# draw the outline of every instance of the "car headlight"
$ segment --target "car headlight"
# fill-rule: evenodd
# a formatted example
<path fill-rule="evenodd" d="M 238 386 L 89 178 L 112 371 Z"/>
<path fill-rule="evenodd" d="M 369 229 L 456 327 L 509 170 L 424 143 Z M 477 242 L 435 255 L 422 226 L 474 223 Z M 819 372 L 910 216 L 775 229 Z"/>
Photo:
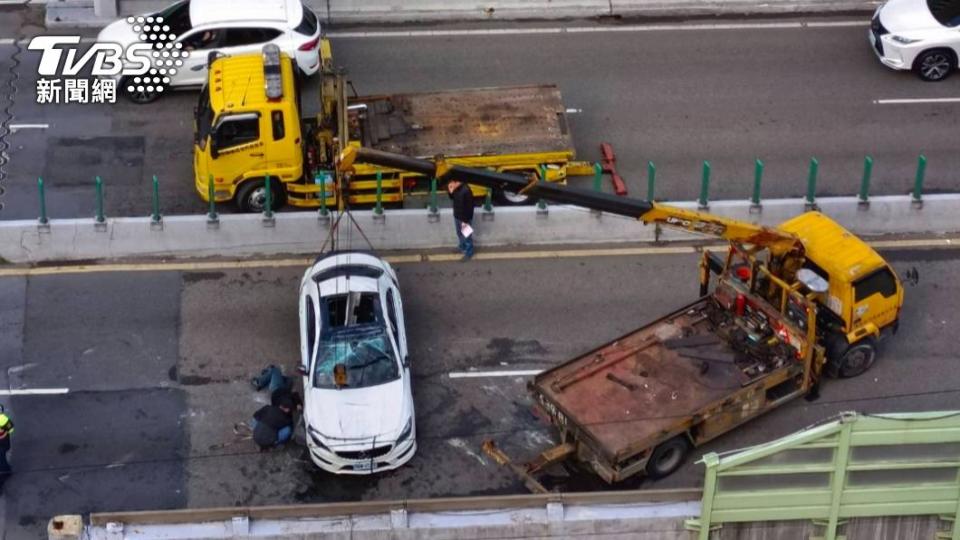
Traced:
<path fill-rule="evenodd" d="M 395 444 L 399 444 L 407 439 L 411 436 L 413 425 L 413 418 L 409 418 L 404 428 L 398 437 Z"/>
<path fill-rule="evenodd" d="M 912 44 L 921 41 L 920 39 L 912 39 L 897 35 L 892 35 L 891 38 L 895 42 L 907 45 L 908 44 Z"/>

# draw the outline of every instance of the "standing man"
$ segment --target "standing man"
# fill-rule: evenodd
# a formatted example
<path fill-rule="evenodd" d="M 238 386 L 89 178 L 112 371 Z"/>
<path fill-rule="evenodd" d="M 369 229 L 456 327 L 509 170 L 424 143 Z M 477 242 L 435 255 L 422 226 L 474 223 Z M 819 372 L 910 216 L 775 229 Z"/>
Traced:
<path fill-rule="evenodd" d="M 3 407 L 0 405 L 0 489 L 11 473 L 11 469 L 6 456 L 11 446 L 11 436 L 14 430 L 14 426 L 13 422 L 3 411 Z"/>
<path fill-rule="evenodd" d="M 473 195 L 468 185 L 457 180 L 450 180 L 447 185 L 448 193 L 452 201 L 454 221 L 457 235 L 459 242 L 458 249 L 464 254 L 460 262 L 468 262 L 474 254 L 473 231 L 471 224 L 474 212 L 474 200 Z"/>

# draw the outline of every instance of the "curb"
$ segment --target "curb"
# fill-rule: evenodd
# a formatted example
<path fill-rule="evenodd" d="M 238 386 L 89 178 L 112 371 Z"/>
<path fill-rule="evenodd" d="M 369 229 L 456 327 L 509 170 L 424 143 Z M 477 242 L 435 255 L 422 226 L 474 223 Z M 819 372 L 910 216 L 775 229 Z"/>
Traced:
<path fill-rule="evenodd" d="M 160 223 L 152 223 L 150 218 L 113 218 L 97 225 L 92 219 L 61 219 L 42 224 L 32 220 L 0 222 L 0 259 L 13 263 L 40 263 L 57 261 L 102 260 L 147 257 L 183 258 L 216 256 L 237 258 L 253 256 L 315 254 L 326 243 L 336 221 L 334 216 L 323 218 L 314 212 L 277 213 L 271 220 L 259 215 L 224 215 L 212 221 L 205 215 L 164 217 Z M 474 222 L 478 245 L 491 247 L 572 244 L 662 242 L 687 241 L 704 237 L 648 225 L 630 219 L 571 206 L 549 206 L 545 212 L 533 207 L 500 207 L 489 213 L 478 209 Z M 960 194 L 929 195 L 920 202 L 908 196 L 874 197 L 867 206 L 855 197 L 820 198 L 816 207 L 855 234 L 865 236 L 918 233 L 950 233 L 960 231 Z M 335 239 L 341 248 L 384 250 L 434 249 L 452 245 L 453 223 L 449 210 L 431 216 L 428 210 L 391 210 L 379 216 L 368 210 L 351 213 L 356 226 L 342 220 Z M 773 226 L 806 211 L 804 199 L 766 200 L 759 210 L 748 201 L 713 201 L 707 212 L 734 219 Z M 681 202 L 677 207 L 697 209 L 697 202 Z"/>

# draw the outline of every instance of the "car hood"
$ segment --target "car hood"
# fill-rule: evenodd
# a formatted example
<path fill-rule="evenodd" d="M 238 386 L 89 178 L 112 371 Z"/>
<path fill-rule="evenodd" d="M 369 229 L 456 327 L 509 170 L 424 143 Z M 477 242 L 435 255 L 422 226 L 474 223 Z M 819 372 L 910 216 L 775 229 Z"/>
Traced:
<path fill-rule="evenodd" d="M 125 47 L 139 42 L 139 34 L 133 30 L 133 26 L 124 19 L 121 19 L 110 24 L 101 30 L 96 41 L 106 43 L 115 43 Z"/>
<path fill-rule="evenodd" d="M 322 434 L 325 438 L 346 439 L 353 440 L 358 443 L 368 441 L 375 437 L 393 440 L 404 427 L 412 412 L 407 402 L 408 398 L 405 394 L 405 387 L 402 378 L 388 383 L 367 388 L 321 389 L 311 388 L 308 393 L 305 405 L 305 419 L 309 426 Z"/>
<path fill-rule="evenodd" d="M 907 31 L 913 31 L 931 29 L 940 29 L 944 28 L 933 16 L 927 4 L 927 0 L 889 0 L 880 10 L 880 22 L 887 30 L 893 33 Z"/>

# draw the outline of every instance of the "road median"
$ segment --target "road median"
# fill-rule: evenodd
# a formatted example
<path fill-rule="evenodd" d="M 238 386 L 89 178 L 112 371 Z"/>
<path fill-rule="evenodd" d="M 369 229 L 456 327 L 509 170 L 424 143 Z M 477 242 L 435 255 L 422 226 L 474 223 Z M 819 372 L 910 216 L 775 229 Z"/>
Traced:
<path fill-rule="evenodd" d="M 284 212 L 267 219 L 260 215 L 221 215 L 213 222 L 205 215 L 164 217 L 158 225 L 149 218 L 108 218 L 101 224 L 92 219 L 61 219 L 42 224 L 32 220 L 0 222 L 0 258 L 18 264 L 146 258 L 253 257 L 314 254 L 334 243 L 338 248 L 404 251 L 452 247 L 455 237 L 452 216 L 444 209 L 433 215 L 427 210 L 387 210 L 382 216 L 365 209 L 337 222 L 335 216 L 320 217 L 316 212 Z M 692 234 L 650 226 L 625 218 L 569 206 L 550 206 L 544 211 L 534 207 L 495 208 L 490 212 L 478 210 L 474 221 L 479 249 L 501 247 L 587 244 L 668 243 L 703 238 Z M 867 206 L 854 197 L 818 198 L 816 207 L 861 237 L 910 234 L 946 234 L 960 231 L 960 194 L 926 195 L 920 203 L 909 196 L 872 197 Z M 709 213 L 766 225 L 778 224 L 807 210 L 805 199 L 771 199 L 758 208 L 747 201 L 711 201 Z M 677 202 L 675 206 L 697 209 L 697 202 Z"/>

